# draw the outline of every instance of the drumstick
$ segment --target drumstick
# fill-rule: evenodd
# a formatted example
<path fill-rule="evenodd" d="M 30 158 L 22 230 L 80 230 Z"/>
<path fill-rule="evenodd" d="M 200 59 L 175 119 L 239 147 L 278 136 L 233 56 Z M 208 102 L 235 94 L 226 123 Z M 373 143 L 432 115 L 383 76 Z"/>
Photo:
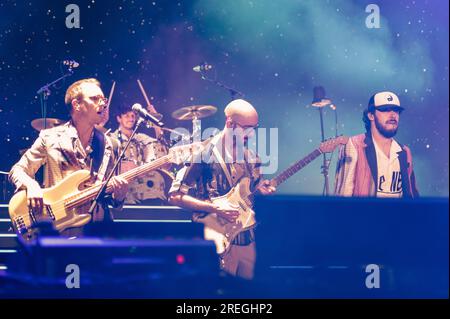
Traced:
<path fill-rule="evenodd" d="M 114 92 L 115 86 L 115 81 L 114 81 L 111 88 L 107 103 L 106 107 L 106 111 L 103 113 L 103 117 L 101 123 L 98 125 L 103 127 L 108 121 L 109 119 L 109 109 L 112 98 Z"/>
<path fill-rule="evenodd" d="M 154 113 L 157 113 L 153 106 L 150 102 L 141 82 L 138 78 L 137 81 L 143 95 L 149 109 L 151 110 L 148 110 Z"/>
<path fill-rule="evenodd" d="M 108 102 L 107 106 L 109 109 L 109 107 L 111 103 L 112 98 L 114 91 L 116 82 L 114 80 L 110 91 L 110 93 L 108 98 Z"/>
<path fill-rule="evenodd" d="M 147 104 L 147 106 L 150 112 L 157 113 L 154 107 L 150 102 L 143 86 L 140 80 L 138 79 L 137 78 L 137 82 L 140 88 L 145 100 Z M 163 132 L 159 127 L 152 125 L 155 130 L 157 137 L 159 137 L 163 136 Z"/>

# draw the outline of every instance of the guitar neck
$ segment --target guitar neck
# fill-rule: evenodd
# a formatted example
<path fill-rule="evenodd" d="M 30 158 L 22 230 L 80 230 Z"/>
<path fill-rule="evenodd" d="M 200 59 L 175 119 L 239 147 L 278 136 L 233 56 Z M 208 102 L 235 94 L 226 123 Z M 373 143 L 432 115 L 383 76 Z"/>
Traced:
<path fill-rule="evenodd" d="M 315 150 L 300 160 L 296 162 L 283 171 L 281 173 L 271 180 L 271 184 L 276 187 L 287 180 L 289 178 L 300 170 L 307 165 L 312 161 L 322 154 L 322 153 L 319 149 L 315 149 Z"/>
<path fill-rule="evenodd" d="M 157 169 L 166 164 L 170 162 L 170 154 L 161 157 L 155 160 L 150 162 L 134 168 L 118 176 L 125 178 L 128 182 L 130 182 L 137 177 L 156 169 Z"/>
<path fill-rule="evenodd" d="M 153 161 L 134 168 L 126 172 L 119 175 L 121 177 L 130 182 L 134 179 L 144 174 L 161 167 L 165 164 L 170 162 L 171 157 L 170 153 Z M 66 206 L 71 207 L 77 206 L 87 202 L 95 197 L 100 188 L 104 185 L 104 181 L 103 183 L 97 184 L 81 191 L 81 192 L 66 199 Z M 109 184 L 108 185 L 105 192 L 111 192 L 113 187 Z"/>

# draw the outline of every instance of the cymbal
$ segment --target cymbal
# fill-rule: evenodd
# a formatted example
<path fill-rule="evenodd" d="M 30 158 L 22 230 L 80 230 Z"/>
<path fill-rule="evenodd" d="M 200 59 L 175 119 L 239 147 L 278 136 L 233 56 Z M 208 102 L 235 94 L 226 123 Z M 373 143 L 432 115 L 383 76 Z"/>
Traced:
<path fill-rule="evenodd" d="M 331 104 L 331 100 L 329 99 L 322 99 L 322 100 L 315 102 L 311 104 L 314 108 L 315 107 L 319 108 L 324 107 Z"/>
<path fill-rule="evenodd" d="M 195 118 L 198 119 L 207 117 L 213 114 L 217 111 L 217 108 L 213 106 L 209 105 L 195 105 L 193 106 L 189 106 L 183 107 L 173 112 L 172 115 L 173 118 L 179 120 L 191 120 Z"/>
<path fill-rule="evenodd" d="M 37 118 L 39 119 L 35 119 L 31 122 L 31 126 L 38 131 L 40 131 L 45 128 L 51 128 L 60 125 L 64 123 L 64 121 L 59 119 L 53 118 L 46 118 L 44 122 L 44 118 Z M 45 123 L 46 125 L 43 124 Z"/>

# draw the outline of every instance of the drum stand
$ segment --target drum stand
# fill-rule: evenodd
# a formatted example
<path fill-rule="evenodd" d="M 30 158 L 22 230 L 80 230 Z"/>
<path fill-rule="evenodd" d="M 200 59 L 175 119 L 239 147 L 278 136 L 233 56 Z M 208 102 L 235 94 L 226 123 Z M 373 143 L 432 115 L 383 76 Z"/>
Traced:
<path fill-rule="evenodd" d="M 192 120 L 192 125 L 193 129 L 192 134 L 190 138 L 190 142 L 193 143 L 196 141 L 201 141 L 201 120 L 199 120 L 195 115 Z"/>

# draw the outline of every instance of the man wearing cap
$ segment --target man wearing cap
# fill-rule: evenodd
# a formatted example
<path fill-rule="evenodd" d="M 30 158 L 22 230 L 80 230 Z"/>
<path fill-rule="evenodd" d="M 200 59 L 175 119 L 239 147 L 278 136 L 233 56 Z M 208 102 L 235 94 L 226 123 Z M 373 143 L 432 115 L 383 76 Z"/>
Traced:
<path fill-rule="evenodd" d="M 341 149 L 337 165 L 335 188 L 335 194 L 341 196 L 396 198 L 415 198 L 419 196 L 416 186 L 413 168 L 411 151 L 408 147 L 397 142 L 394 138 L 397 132 L 401 113 L 404 109 L 401 105 L 398 96 L 391 92 L 380 92 L 370 98 L 367 109 L 363 112 L 363 120 L 367 133 L 351 137 L 345 147 Z"/>
<path fill-rule="evenodd" d="M 248 177 L 251 181 L 252 187 L 257 189 L 260 194 L 266 195 L 272 194 L 276 189 L 266 180 L 262 180 L 260 170 L 260 163 L 258 159 L 246 146 L 245 141 L 254 135 L 254 130 L 258 124 L 258 114 L 253 106 L 245 100 L 239 99 L 229 103 L 224 110 L 226 118 L 225 126 L 223 130 L 213 137 L 202 156 L 193 159 L 192 163 L 179 171 L 169 193 L 169 201 L 173 204 L 195 212 L 194 221 L 199 219 L 209 214 L 214 214 L 230 222 L 235 222 L 239 215 L 239 211 L 235 208 L 227 208 L 221 207 L 211 202 L 209 198 L 225 195 L 244 177 Z M 246 279 L 252 279 L 253 275 L 256 256 L 255 247 L 255 235 L 253 229 L 249 229 L 240 233 L 231 243 L 231 248 L 220 256 L 220 266 L 226 273 Z M 204 154 L 212 155 L 207 159 Z"/>

